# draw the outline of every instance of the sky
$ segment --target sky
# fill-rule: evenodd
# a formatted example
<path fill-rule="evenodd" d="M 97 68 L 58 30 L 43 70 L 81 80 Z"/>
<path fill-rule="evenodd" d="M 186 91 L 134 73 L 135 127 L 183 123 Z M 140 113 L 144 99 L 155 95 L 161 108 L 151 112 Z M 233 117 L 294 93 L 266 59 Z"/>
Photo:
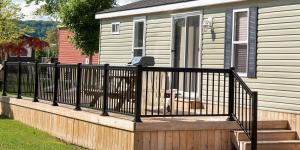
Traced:
<path fill-rule="evenodd" d="M 37 16 L 33 15 L 33 13 L 39 6 L 40 5 L 36 5 L 33 3 L 29 5 L 26 4 L 25 0 L 13 0 L 13 2 L 19 4 L 22 10 L 21 11 L 24 15 L 23 21 L 24 20 L 49 20 L 50 18 L 46 16 Z M 117 0 L 117 4 L 121 6 L 123 5 L 137 1 L 139 0 Z"/>

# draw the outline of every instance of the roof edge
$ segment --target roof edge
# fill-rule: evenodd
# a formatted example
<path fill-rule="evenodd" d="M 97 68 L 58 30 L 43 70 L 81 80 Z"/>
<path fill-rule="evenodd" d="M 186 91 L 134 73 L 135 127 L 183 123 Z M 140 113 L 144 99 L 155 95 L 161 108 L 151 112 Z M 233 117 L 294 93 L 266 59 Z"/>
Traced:
<path fill-rule="evenodd" d="M 248 1 L 246 0 L 226 0 L 224 3 L 224 0 L 197 0 L 195 1 L 183 2 L 168 4 L 164 5 L 147 7 L 134 9 L 119 11 L 105 13 L 97 14 L 95 15 L 95 19 L 102 19 L 119 17 L 144 14 L 150 13 L 154 13 L 159 12 L 176 10 L 183 9 L 198 7 L 208 6 L 213 5 L 231 3 L 235 2 Z"/>

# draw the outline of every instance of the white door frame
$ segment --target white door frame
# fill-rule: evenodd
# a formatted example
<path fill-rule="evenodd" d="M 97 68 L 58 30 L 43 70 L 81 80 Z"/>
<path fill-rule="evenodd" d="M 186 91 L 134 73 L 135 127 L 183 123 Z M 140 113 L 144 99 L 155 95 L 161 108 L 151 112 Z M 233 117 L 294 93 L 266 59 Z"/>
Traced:
<path fill-rule="evenodd" d="M 181 13 L 171 14 L 171 39 L 170 58 L 170 66 L 173 67 L 174 67 L 174 62 L 175 62 L 174 58 L 175 44 L 175 33 L 174 35 L 175 29 L 175 21 L 173 20 L 180 18 L 185 18 L 185 26 L 187 29 L 187 17 L 192 16 L 198 16 L 199 14 L 199 46 L 198 63 L 198 67 L 201 68 L 202 66 L 202 28 L 203 12 L 201 9 L 200 11 L 196 11 L 190 12 Z M 194 92 L 190 92 L 190 97 L 193 98 L 195 97 L 195 93 Z M 185 58 L 186 60 L 186 47 L 188 46 L 185 46 L 184 58 L 184 62 L 186 63 Z M 197 84 L 198 86 L 200 83 L 199 79 L 201 78 L 198 75 Z M 169 79 L 170 86 L 169 84 L 171 90 L 171 88 L 172 78 Z M 185 92 L 185 97 L 187 97 L 189 96 L 189 92 Z M 177 94 L 183 95 L 183 91 L 179 91 L 179 93 Z M 196 96 L 198 97 L 199 96 L 199 92 L 197 92 Z M 185 31 L 185 38 L 187 38 L 186 34 L 188 34 Z M 199 89 L 197 90 L 199 91 Z"/>
<path fill-rule="evenodd" d="M 174 67 L 174 61 L 175 63 L 174 56 L 175 47 L 174 44 L 175 44 L 174 41 L 175 36 L 174 32 L 175 22 L 174 20 L 180 18 L 185 18 L 185 26 L 187 29 L 187 17 L 192 16 L 199 16 L 199 48 L 198 65 L 200 69 L 202 66 L 202 57 L 201 59 L 202 53 L 202 25 L 203 11 L 201 10 L 199 11 L 187 12 L 181 13 L 171 14 L 171 36 L 170 53 L 170 66 L 173 67 Z M 186 35 L 187 34 L 185 31 L 185 38 L 187 38 Z M 184 54 L 186 55 L 186 47 L 185 50 Z M 186 58 L 186 56 L 185 55 L 184 58 L 184 62 Z"/>

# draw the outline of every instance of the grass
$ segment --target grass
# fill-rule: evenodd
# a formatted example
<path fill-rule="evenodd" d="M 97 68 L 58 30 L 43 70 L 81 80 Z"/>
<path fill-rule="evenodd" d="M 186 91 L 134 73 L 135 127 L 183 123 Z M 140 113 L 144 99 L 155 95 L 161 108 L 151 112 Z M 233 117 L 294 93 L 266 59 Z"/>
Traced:
<path fill-rule="evenodd" d="M 23 124 L 17 121 L 9 119 L 3 116 L 0 116 L 0 150 L 79 150 L 80 148 L 73 145 L 69 145 L 63 142 L 56 138 L 51 136 L 45 132 L 40 131 Z"/>

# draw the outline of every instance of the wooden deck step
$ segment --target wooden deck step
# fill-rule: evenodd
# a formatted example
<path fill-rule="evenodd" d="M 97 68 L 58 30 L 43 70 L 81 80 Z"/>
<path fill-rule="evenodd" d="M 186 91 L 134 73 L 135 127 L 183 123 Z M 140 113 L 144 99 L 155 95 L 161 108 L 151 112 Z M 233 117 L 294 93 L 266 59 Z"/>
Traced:
<path fill-rule="evenodd" d="M 300 150 L 300 140 L 283 140 L 281 141 L 258 141 L 257 145 L 257 149 L 260 150 Z M 241 145 L 239 150 L 251 150 L 251 142 L 249 141 L 243 141 L 245 142 L 241 142 Z"/>
<path fill-rule="evenodd" d="M 286 120 L 272 120 L 268 121 L 258 121 L 257 127 L 258 125 L 258 130 L 283 130 L 290 129 L 290 126 L 288 121 Z"/>
<path fill-rule="evenodd" d="M 300 143 L 299 136 L 296 131 L 291 130 L 289 122 L 285 120 L 276 120 L 274 121 L 260 121 L 258 122 L 257 145 L 257 149 L 260 150 L 300 150 Z M 251 142 L 245 132 L 241 130 L 236 130 L 231 133 L 231 139 L 232 143 L 237 150 L 251 150 Z"/>
<path fill-rule="evenodd" d="M 258 133 L 258 140 L 261 141 L 271 141 L 288 140 L 299 140 L 298 136 L 296 131 L 288 130 L 259 130 Z M 244 131 L 234 131 L 235 137 L 236 137 L 238 141 L 249 141 L 249 139 L 247 135 L 246 135 Z"/>

